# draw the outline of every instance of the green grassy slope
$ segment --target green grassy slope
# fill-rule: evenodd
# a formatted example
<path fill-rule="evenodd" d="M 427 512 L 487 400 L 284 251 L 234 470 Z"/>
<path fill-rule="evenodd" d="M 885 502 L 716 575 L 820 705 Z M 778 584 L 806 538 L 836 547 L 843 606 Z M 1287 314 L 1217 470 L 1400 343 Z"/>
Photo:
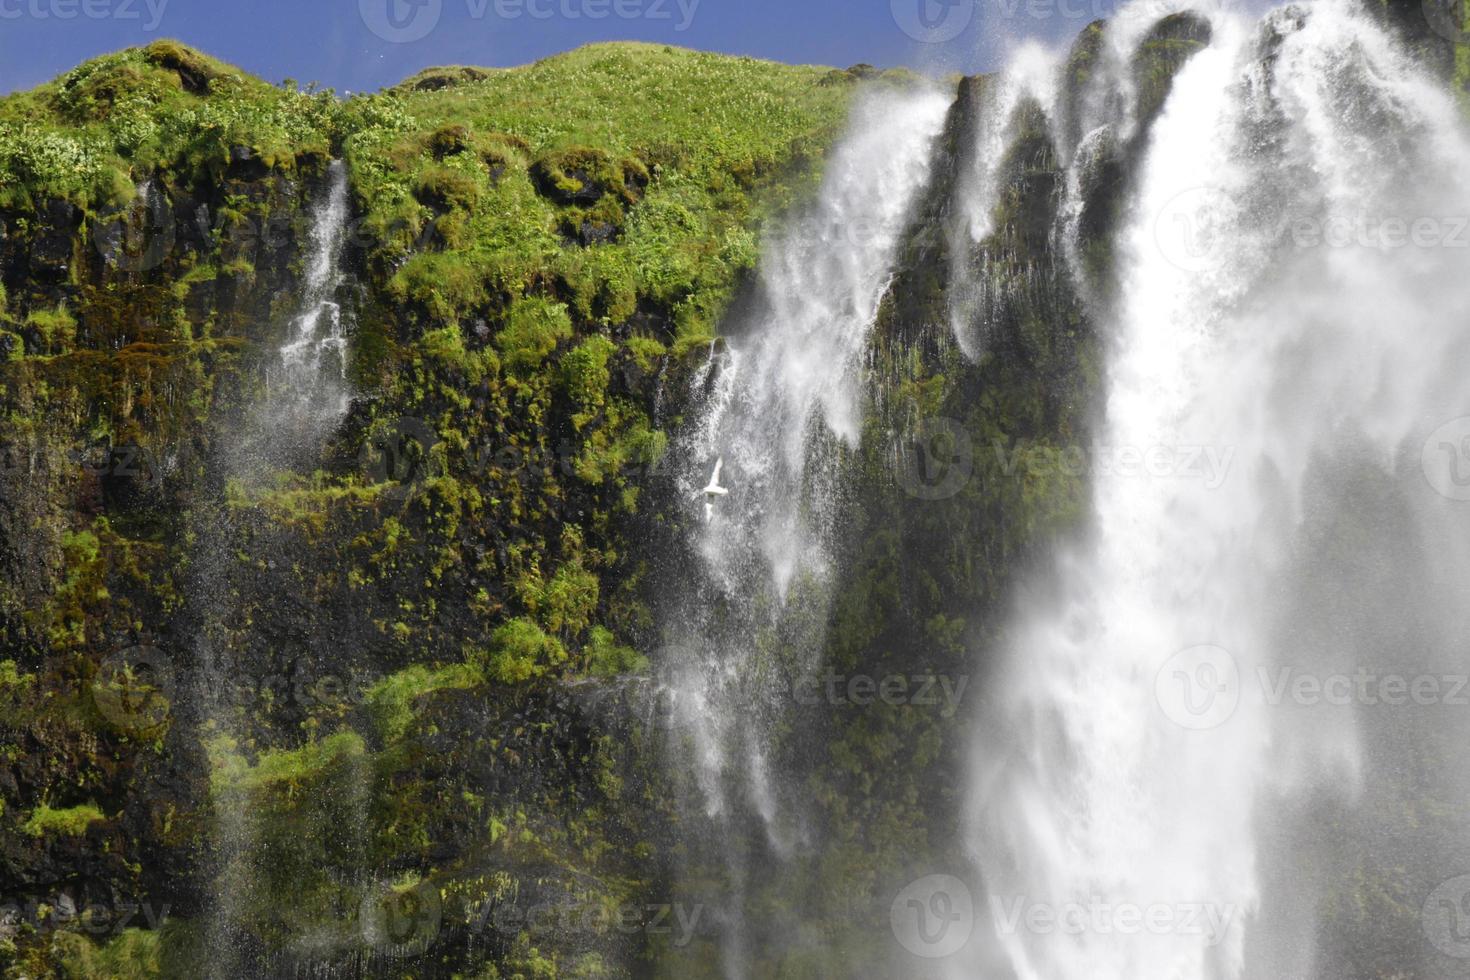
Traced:
<path fill-rule="evenodd" d="M 442 69 L 425 72 L 379 98 L 395 122 L 367 128 L 346 139 L 347 155 L 369 215 L 366 226 L 385 265 L 394 267 L 429 232 L 442 254 L 419 254 L 396 271 L 394 293 L 445 319 L 486 300 L 508 302 L 525 290 L 556 292 L 584 319 L 619 323 L 646 301 L 673 315 L 684 338 L 706 338 L 738 274 L 756 259 L 755 221 L 787 202 L 790 191 L 779 179 L 797 173 L 806 180 L 842 122 L 853 76 L 821 68 L 789 66 L 642 44 L 592 45 L 524 68 L 494 71 Z"/>

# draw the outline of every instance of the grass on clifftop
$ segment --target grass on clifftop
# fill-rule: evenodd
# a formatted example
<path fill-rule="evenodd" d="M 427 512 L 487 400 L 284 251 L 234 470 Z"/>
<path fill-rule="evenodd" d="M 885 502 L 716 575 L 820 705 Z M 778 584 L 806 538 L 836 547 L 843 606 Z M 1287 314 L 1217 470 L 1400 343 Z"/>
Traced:
<path fill-rule="evenodd" d="M 299 155 L 328 155 L 339 105 L 331 93 L 309 94 L 274 86 L 176 42 L 161 39 L 145 47 L 129 49 L 90 60 L 47 84 L 0 99 L 0 207 L 30 208 L 46 197 L 60 197 L 91 208 L 124 203 L 133 196 L 135 183 L 156 170 L 185 180 L 207 175 L 217 178 L 228 164 L 231 146 L 251 146 L 267 164 L 289 171 Z"/>
<path fill-rule="evenodd" d="M 90 60 L 46 85 L 0 99 L 0 209 L 35 210 L 46 198 L 63 198 L 96 213 L 128 202 L 140 181 L 155 175 L 184 186 L 220 180 L 240 147 L 278 173 L 345 150 L 364 220 L 361 233 L 378 270 L 389 271 L 394 295 L 442 324 L 470 314 L 509 317 L 516 299 L 527 293 L 564 302 L 577 322 L 620 323 L 644 303 L 677 321 L 687 337 L 709 335 L 739 273 L 755 264 L 760 219 L 784 208 L 819 171 L 820 157 L 840 131 L 858 74 L 636 43 L 597 44 L 514 69 L 432 68 L 385 92 L 339 100 L 329 91 L 308 93 L 268 83 L 174 41 L 162 40 Z"/>
<path fill-rule="evenodd" d="M 754 228 L 763 217 L 791 202 L 793 176 L 810 179 L 845 118 L 855 76 L 825 68 L 787 65 L 646 44 L 620 43 L 587 46 L 519 69 L 440 68 L 415 76 L 379 98 L 392 101 L 399 124 L 369 127 L 347 140 L 347 154 L 381 260 L 394 267 L 416 250 L 394 279 L 400 295 L 445 318 L 477 305 L 510 303 L 523 292 L 548 293 L 568 303 L 578 320 L 617 323 L 646 302 L 676 318 L 684 337 L 708 336 L 739 272 L 752 266 L 758 256 Z"/>

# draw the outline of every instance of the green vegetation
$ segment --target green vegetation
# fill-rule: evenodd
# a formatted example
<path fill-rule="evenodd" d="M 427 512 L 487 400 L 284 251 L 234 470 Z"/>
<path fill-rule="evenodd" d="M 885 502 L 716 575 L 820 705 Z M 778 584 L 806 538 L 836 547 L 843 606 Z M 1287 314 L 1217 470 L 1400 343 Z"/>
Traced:
<path fill-rule="evenodd" d="M 53 808 L 45 804 L 37 807 L 20 828 L 32 837 L 55 836 L 67 836 L 74 837 L 83 835 L 92 824 L 106 819 L 105 815 L 94 802 L 65 808 Z"/>
<path fill-rule="evenodd" d="M 378 260 L 388 265 L 411 255 L 413 242 L 429 227 L 452 230 L 438 236 L 500 303 L 548 286 L 590 319 L 612 322 L 631 311 L 631 296 L 645 297 L 667 312 L 687 336 L 708 336 L 739 275 L 755 259 L 748 232 L 790 202 L 795 187 L 808 180 L 844 118 L 852 86 L 829 83 L 830 71 L 632 43 L 592 45 L 524 68 L 491 71 L 440 69 L 409 80 L 379 99 L 394 124 L 369 125 L 346 138 L 347 154 L 370 227 L 391 232 L 380 244 Z M 408 258 L 409 266 L 434 260 L 421 254 Z"/>
<path fill-rule="evenodd" d="M 648 733 L 602 734 L 561 703 L 564 691 L 646 671 L 654 638 L 642 536 L 671 530 L 645 479 L 670 442 L 651 414 L 656 384 L 679 388 L 756 262 L 764 226 L 812 189 L 855 89 L 856 74 L 634 44 L 595 45 L 518 69 L 435 68 L 385 93 L 350 98 L 264 82 L 172 41 L 100 57 L 35 90 L 0 99 L 0 216 L 29 264 L 0 267 L 1 487 L 18 510 L 0 515 L 0 542 L 36 560 L 0 571 L 0 701 L 17 732 L 0 749 L 46 760 L 0 799 L 0 821 L 27 860 L 65 842 L 118 894 L 135 894 L 162 868 L 230 896 L 245 947 L 346 965 L 362 961 L 362 905 L 385 873 L 393 889 L 439 888 L 455 938 L 478 910 L 515 900 L 529 881 L 604 908 L 644 900 L 656 844 L 646 816 L 664 805 L 649 766 Z M 296 308 L 308 217 L 332 157 L 346 159 L 356 222 L 351 259 L 361 278 L 349 372 L 358 401 L 326 451 L 301 473 L 275 461 L 243 476 L 218 470 Z M 0 970 L 76 977 L 188 975 L 208 949 L 199 921 L 106 940 L 59 932 L 0 946 Z M 180 684 L 199 681 L 179 636 L 207 636 L 219 659 L 249 674 L 204 728 L 182 723 L 184 702 L 104 664 L 120 647 L 161 647 Z M 434 948 L 447 976 L 513 967 L 545 976 L 619 975 L 611 950 L 595 953 L 512 931 Z M 367 676 L 354 696 L 330 697 L 305 673 Z M 179 239 L 144 263 L 159 201 Z M 117 451 L 134 446 L 147 466 L 119 477 Z M 127 724 L 142 694 L 149 724 Z M 56 810 L 46 800 L 95 800 Z M 221 854 L 219 840 L 251 842 Z"/>
<path fill-rule="evenodd" d="M 491 637 L 491 648 L 485 659 L 485 670 L 489 677 L 502 684 L 519 684 L 546 673 L 550 669 L 566 660 L 566 652 L 560 643 L 535 623 L 525 618 L 516 618 L 498 628 Z"/>
<path fill-rule="evenodd" d="M 151 980 L 163 976 L 162 931 L 133 928 L 123 931 L 99 947 L 85 937 L 73 932 L 60 932 L 52 941 L 52 956 L 61 976 L 69 980 Z"/>
<path fill-rule="evenodd" d="M 559 342 L 573 335 L 572 325 L 565 305 L 548 300 L 543 297 L 523 297 L 513 301 L 506 319 L 506 324 L 497 335 L 496 343 L 502 354 L 502 361 L 510 372 L 522 375 L 536 370 Z"/>
<path fill-rule="evenodd" d="M 222 177 L 230 165 L 232 148 L 248 147 L 265 167 L 292 169 L 299 158 L 328 156 L 333 128 L 342 108 L 330 92 L 308 94 L 275 87 L 173 41 L 162 41 L 91 60 L 49 84 L 0 100 L 0 207 L 35 207 L 45 196 L 60 197 L 93 209 L 125 203 L 132 198 L 134 182 L 150 171 L 162 170 L 181 178 Z"/>
<path fill-rule="evenodd" d="M 472 688 L 483 682 L 483 677 L 477 669 L 467 665 L 453 665 L 437 668 L 416 664 L 382 680 L 367 692 L 366 704 L 373 717 L 379 736 L 387 742 L 404 736 L 415 715 L 415 702 L 420 698 L 440 690 Z"/>

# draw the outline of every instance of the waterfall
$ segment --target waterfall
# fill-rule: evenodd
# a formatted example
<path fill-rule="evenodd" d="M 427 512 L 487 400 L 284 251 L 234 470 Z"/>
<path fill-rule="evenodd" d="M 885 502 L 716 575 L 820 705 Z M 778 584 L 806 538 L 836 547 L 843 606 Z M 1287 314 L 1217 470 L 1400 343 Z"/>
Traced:
<path fill-rule="evenodd" d="M 299 311 L 294 318 L 289 339 L 279 349 L 279 364 L 272 374 L 272 392 L 268 399 L 276 409 L 283 410 L 298 429 L 301 438 L 311 438 L 339 420 L 348 408 L 349 396 L 346 380 L 346 341 L 341 304 L 337 301 L 337 290 L 344 278 L 341 261 L 348 225 L 349 208 L 347 171 L 342 160 L 330 164 L 327 192 L 313 212 L 310 234 L 311 250 L 307 257 Z"/>
<path fill-rule="evenodd" d="M 284 343 L 263 351 L 264 387 L 245 408 L 229 442 L 218 447 L 222 476 L 250 492 L 269 487 L 280 472 L 310 473 L 318 464 L 328 437 L 345 416 L 350 398 L 346 378 L 347 322 L 337 297 L 345 278 L 343 263 L 349 214 L 348 173 L 341 160 L 331 163 L 322 197 L 310 210 L 309 239 L 298 299 Z M 236 518 L 229 504 L 216 501 L 204 511 L 193 552 L 192 616 L 199 621 L 196 653 L 200 674 L 195 696 L 208 737 L 228 742 L 250 742 L 232 685 L 238 676 L 253 676 L 240 665 L 251 662 L 241 647 L 233 591 L 240 589 Z M 234 795 L 228 785 L 215 803 L 222 867 L 209 920 L 209 942 L 218 953 L 211 962 L 211 977 L 238 977 L 256 954 L 245 927 L 246 911 L 259 902 L 261 849 L 248 794 Z M 278 597 L 291 581 L 286 567 L 277 568 L 275 540 L 258 532 L 250 542 L 263 567 L 252 573 L 247 587 Z M 360 839 L 366 822 L 367 774 L 354 764 L 349 773 L 347 806 L 359 825 L 343 827 L 343 834 Z M 253 669 L 278 671 L 285 677 L 298 650 L 274 649 Z M 320 950 L 292 949 L 309 957 Z M 302 944 L 328 940 L 307 936 Z"/>
<path fill-rule="evenodd" d="M 1000 161 L 1011 138 L 1015 136 L 1015 116 L 1024 99 L 1031 99 L 1046 107 L 1053 107 L 1056 99 L 1056 60 L 1052 53 L 1031 43 L 1017 51 L 1008 72 L 987 81 L 978 107 L 973 147 L 968 148 L 968 163 L 956 179 L 957 217 L 949 229 L 947 283 L 950 327 L 961 350 L 973 360 L 981 357 L 987 337 L 973 328 L 993 312 L 994 288 L 988 269 L 972 260 L 973 249 L 994 231 L 993 212 L 1000 189 Z"/>
<path fill-rule="evenodd" d="M 778 231 L 761 264 L 758 310 L 724 347 L 711 346 L 710 361 L 694 380 L 699 414 L 675 450 L 698 567 L 673 621 L 668 685 L 675 742 L 690 746 L 703 816 L 722 823 L 752 811 L 780 853 L 797 845 L 799 814 L 769 755 L 778 727 L 791 710 L 790 683 L 812 669 L 820 647 L 831 566 L 831 525 L 842 502 L 838 477 L 842 454 L 857 443 L 863 416 L 863 356 L 907 221 L 929 173 L 933 146 L 952 96 L 926 88 L 874 89 L 854 107 L 847 136 L 829 159 L 817 202 Z M 712 501 L 707 519 L 703 489 L 719 459 L 728 495 Z M 741 869 L 730 869 L 738 888 Z"/>
<path fill-rule="evenodd" d="M 1468 867 L 1464 826 L 1423 816 L 1439 805 L 1461 813 L 1470 796 L 1462 769 L 1445 764 L 1467 724 L 1446 704 L 1392 705 L 1371 682 L 1343 698 L 1321 695 L 1353 677 L 1451 678 L 1465 672 L 1465 585 L 1470 582 L 1470 510 L 1460 477 L 1470 410 L 1470 237 L 1466 233 L 1470 147 L 1455 101 L 1368 14 L 1341 2 L 1278 9 L 1256 24 L 1231 9 L 1200 8 L 1213 29 L 1209 44 L 1182 65 L 1139 159 L 1116 238 L 1115 301 L 1097 313 L 1109 335 L 1103 419 L 1090 453 L 1092 527 L 1018 603 L 971 750 L 969 842 L 1000 956 L 1020 980 L 1234 980 L 1241 977 L 1346 976 L 1363 940 L 1315 912 L 1357 902 L 1341 854 L 1357 849 L 1400 871 L 1409 903 Z M 1123 134 L 1139 121 L 1096 108 L 1130 103 L 1126 73 L 1099 70 L 1084 95 L 1082 137 L 1106 124 Z M 1128 52 L 1141 35 L 1139 16 L 1126 11 L 1108 30 L 1108 50 Z M 1406 975 L 1432 975 L 1433 944 L 1396 962 Z"/>

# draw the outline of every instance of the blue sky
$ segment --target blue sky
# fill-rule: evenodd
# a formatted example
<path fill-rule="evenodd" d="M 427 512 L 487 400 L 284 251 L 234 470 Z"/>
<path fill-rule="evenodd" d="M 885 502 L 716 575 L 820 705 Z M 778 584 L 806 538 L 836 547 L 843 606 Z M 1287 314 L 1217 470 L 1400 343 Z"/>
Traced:
<path fill-rule="evenodd" d="M 997 66 L 1006 47 L 1020 37 L 1067 38 L 1121 0 L 0 0 L 0 92 L 32 87 L 97 54 L 167 36 L 178 38 L 275 83 L 289 77 L 346 91 L 370 91 L 394 83 L 424 67 L 451 63 L 499 66 L 521 64 L 592 41 L 629 38 L 787 61 L 845 66 L 857 63 L 973 72 Z"/>

